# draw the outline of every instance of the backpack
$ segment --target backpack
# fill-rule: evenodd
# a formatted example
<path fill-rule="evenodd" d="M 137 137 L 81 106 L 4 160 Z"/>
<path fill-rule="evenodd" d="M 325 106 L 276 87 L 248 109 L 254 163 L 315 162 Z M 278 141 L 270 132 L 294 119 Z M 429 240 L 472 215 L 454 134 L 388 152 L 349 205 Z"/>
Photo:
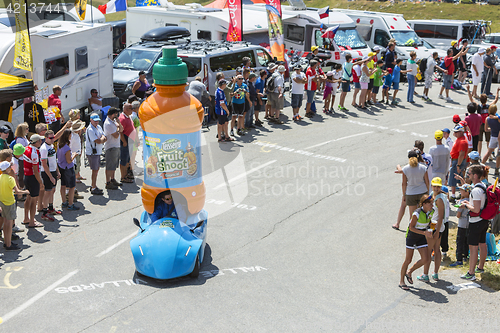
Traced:
<path fill-rule="evenodd" d="M 484 191 L 486 195 L 486 199 L 484 207 L 480 211 L 479 213 L 473 213 L 472 211 L 469 213 L 471 217 L 476 217 L 478 216 L 486 220 L 490 220 L 494 218 L 498 214 L 500 203 L 500 188 L 495 188 L 493 192 L 493 185 L 490 185 L 486 190 L 486 186 L 480 182 L 474 186 L 474 188 L 479 187 Z"/>
<path fill-rule="evenodd" d="M 18 137 L 15 137 L 11 143 L 10 142 L 9 147 L 12 151 L 13 149 L 13 148 L 16 143 L 16 141 Z"/>
<path fill-rule="evenodd" d="M 446 67 L 445 62 L 444 60 L 440 63 L 439 67 L 440 67 L 445 70 L 447 70 L 449 66 L 447 66 Z"/>
<path fill-rule="evenodd" d="M 276 90 L 275 82 L 275 78 L 277 77 L 276 73 L 273 73 L 271 77 L 269 78 L 266 86 L 266 90 L 269 92 L 274 92 L 275 88 Z"/>
<path fill-rule="evenodd" d="M 425 58 L 421 60 L 419 64 L 419 71 L 423 74 L 424 74 L 427 68 L 427 60 L 429 59 Z"/>
<path fill-rule="evenodd" d="M 490 233 L 486 233 L 487 254 L 493 256 L 497 254 L 497 249 L 496 242 L 494 234 Z"/>

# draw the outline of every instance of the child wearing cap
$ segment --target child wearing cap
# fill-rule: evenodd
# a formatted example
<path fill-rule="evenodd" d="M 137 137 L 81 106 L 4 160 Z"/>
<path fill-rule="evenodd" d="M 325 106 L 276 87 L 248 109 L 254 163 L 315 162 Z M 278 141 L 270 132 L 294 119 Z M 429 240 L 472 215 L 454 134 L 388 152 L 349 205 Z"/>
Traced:
<path fill-rule="evenodd" d="M 374 74 L 373 75 L 374 78 L 373 85 L 371 92 L 372 103 L 377 105 L 377 95 L 381 86 L 383 85 L 383 78 L 384 72 L 382 71 L 382 67 L 384 63 L 384 61 L 382 60 L 378 60 L 376 64 L 376 70 Z"/>
<path fill-rule="evenodd" d="M 382 89 L 383 89 L 382 94 L 382 99 L 381 103 L 384 103 L 384 99 L 387 105 L 388 103 L 389 105 L 389 91 L 391 87 L 392 83 L 392 72 L 393 72 L 392 68 L 387 68 L 387 69 L 384 75 L 384 83 Z"/>
<path fill-rule="evenodd" d="M 468 259 L 467 258 L 469 250 L 467 239 L 467 231 L 469 224 L 469 209 L 466 207 L 460 208 L 462 207 L 462 203 L 469 200 L 469 194 L 473 187 L 469 184 L 464 184 L 459 188 L 460 190 L 461 198 L 457 206 L 459 207 L 457 210 L 456 215 L 458 219 L 458 225 L 456 243 L 456 257 L 457 261 L 451 264 L 450 263 L 450 267 L 461 266 L 463 265 L 463 261 Z"/>
<path fill-rule="evenodd" d="M 452 150 L 454 142 L 452 138 L 450 136 L 450 130 L 447 128 L 445 128 L 442 130 L 443 134 L 443 142 L 445 146 L 447 146 L 450 151 Z"/>
<path fill-rule="evenodd" d="M 19 250 L 19 246 L 11 243 L 13 225 L 16 218 L 17 217 L 15 199 L 13 193 L 13 189 L 16 194 L 30 194 L 27 190 L 23 191 L 19 189 L 14 178 L 9 174 L 11 171 L 12 162 L 6 161 L 2 161 L 0 164 L 0 170 L 2 173 L 0 176 L 0 207 L 2 214 L 4 241 L 3 247 L 8 251 Z"/>

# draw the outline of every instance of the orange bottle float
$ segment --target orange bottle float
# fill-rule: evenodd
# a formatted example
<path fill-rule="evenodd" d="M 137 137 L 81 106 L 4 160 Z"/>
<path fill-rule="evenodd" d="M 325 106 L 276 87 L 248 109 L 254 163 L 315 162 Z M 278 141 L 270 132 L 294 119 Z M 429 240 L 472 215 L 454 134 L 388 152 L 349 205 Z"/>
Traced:
<path fill-rule="evenodd" d="M 204 183 L 202 179 L 201 150 L 201 132 L 204 110 L 200 102 L 186 91 L 188 72 L 187 66 L 177 55 L 177 46 L 167 46 L 162 48 L 162 58 L 153 66 L 153 77 L 156 90 L 141 106 L 139 112 L 139 117 L 143 131 L 144 181 L 141 191 L 142 200 L 144 208 L 148 213 L 152 214 L 154 210 L 155 200 L 158 194 L 168 189 L 172 192 L 174 204 L 184 204 L 191 215 L 203 210 L 206 196 Z"/>

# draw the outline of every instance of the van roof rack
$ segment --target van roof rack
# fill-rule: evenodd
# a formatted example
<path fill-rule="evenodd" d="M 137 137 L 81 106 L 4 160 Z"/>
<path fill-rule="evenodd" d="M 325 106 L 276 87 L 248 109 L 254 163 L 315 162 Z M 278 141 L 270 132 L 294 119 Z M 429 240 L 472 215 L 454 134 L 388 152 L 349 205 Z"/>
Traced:
<path fill-rule="evenodd" d="M 191 33 L 187 29 L 183 27 L 173 26 L 168 26 L 164 27 L 161 27 L 153 29 L 147 32 L 141 36 L 141 41 L 167 41 L 190 37 Z"/>
<path fill-rule="evenodd" d="M 251 45 L 250 42 L 244 41 L 233 42 L 227 41 L 212 41 L 199 40 L 195 41 L 191 41 L 190 43 L 179 45 L 179 50 L 182 50 L 182 53 L 200 53 L 202 54 L 215 53 L 219 51 L 229 50 L 234 47 L 246 47 Z"/>

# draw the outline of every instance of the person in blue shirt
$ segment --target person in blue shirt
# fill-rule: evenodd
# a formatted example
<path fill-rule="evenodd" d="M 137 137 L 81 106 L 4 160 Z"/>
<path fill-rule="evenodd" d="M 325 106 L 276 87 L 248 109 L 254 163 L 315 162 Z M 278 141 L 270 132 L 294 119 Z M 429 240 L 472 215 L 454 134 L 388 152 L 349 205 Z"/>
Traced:
<path fill-rule="evenodd" d="M 151 216 L 151 221 L 154 222 L 160 219 L 167 217 L 178 219 L 179 221 L 186 222 L 186 215 L 183 207 L 181 205 L 178 210 L 177 210 L 173 200 L 173 197 L 170 190 L 168 190 L 163 192 L 158 195 L 157 200 L 153 214 Z"/>
<path fill-rule="evenodd" d="M 396 96 L 399 90 L 400 77 L 400 73 L 407 73 L 412 71 L 411 69 L 407 70 L 401 70 L 400 66 L 401 66 L 402 61 L 401 59 L 397 59 L 396 61 L 396 65 L 393 70 L 392 77 L 392 82 L 394 90 L 393 97 L 393 99 L 391 105 L 398 105 L 398 103 L 396 99 Z"/>
<path fill-rule="evenodd" d="M 267 76 L 267 71 L 265 70 L 261 70 L 260 75 L 257 79 L 254 85 L 257 93 L 257 102 L 255 106 L 254 113 L 255 111 L 255 124 L 258 126 L 262 126 L 263 122 L 259 120 L 259 113 L 261 109 L 264 104 L 262 100 L 263 95 L 264 97 L 264 92 L 265 84 Z"/>
<path fill-rule="evenodd" d="M 217 116 L 218 122 L 218 142 L 235 141 L 229 136 L 228 127 L 228 119 L 229 111 L 226 98 L 224 91 L 227 85 L 227 80 L 221 79 L 218 83 L 218 87 L 215 94 L 215 112 Z"/>
<path fill-rule="evenodd" d="M 243 81 L 243 75 L 239 74 L 236 79 L 232 94 L 231 92 L 233 106 L 232 125 L 238 116 L 238 125 L 237 134 L 241 136 L 245 134 L 242 129 L 244 126 L 244 120 L 245 104 L 246 94 L 249 92 L 248 87 Z M 230 135 L 234 136 L 234 130 L 232 127 Z"/>
<path fill-rule="evenodd" d="M 384 79 L 383 89 L 382 94 L 382 99 L 381 103 L 384 103 L 384 99 L 386 100 L 386 104 L 389 104 L 389 91 L 392 84 L 392 68 L 387 68 L 387 70 L 383 73 L 385 74 Z"/>

